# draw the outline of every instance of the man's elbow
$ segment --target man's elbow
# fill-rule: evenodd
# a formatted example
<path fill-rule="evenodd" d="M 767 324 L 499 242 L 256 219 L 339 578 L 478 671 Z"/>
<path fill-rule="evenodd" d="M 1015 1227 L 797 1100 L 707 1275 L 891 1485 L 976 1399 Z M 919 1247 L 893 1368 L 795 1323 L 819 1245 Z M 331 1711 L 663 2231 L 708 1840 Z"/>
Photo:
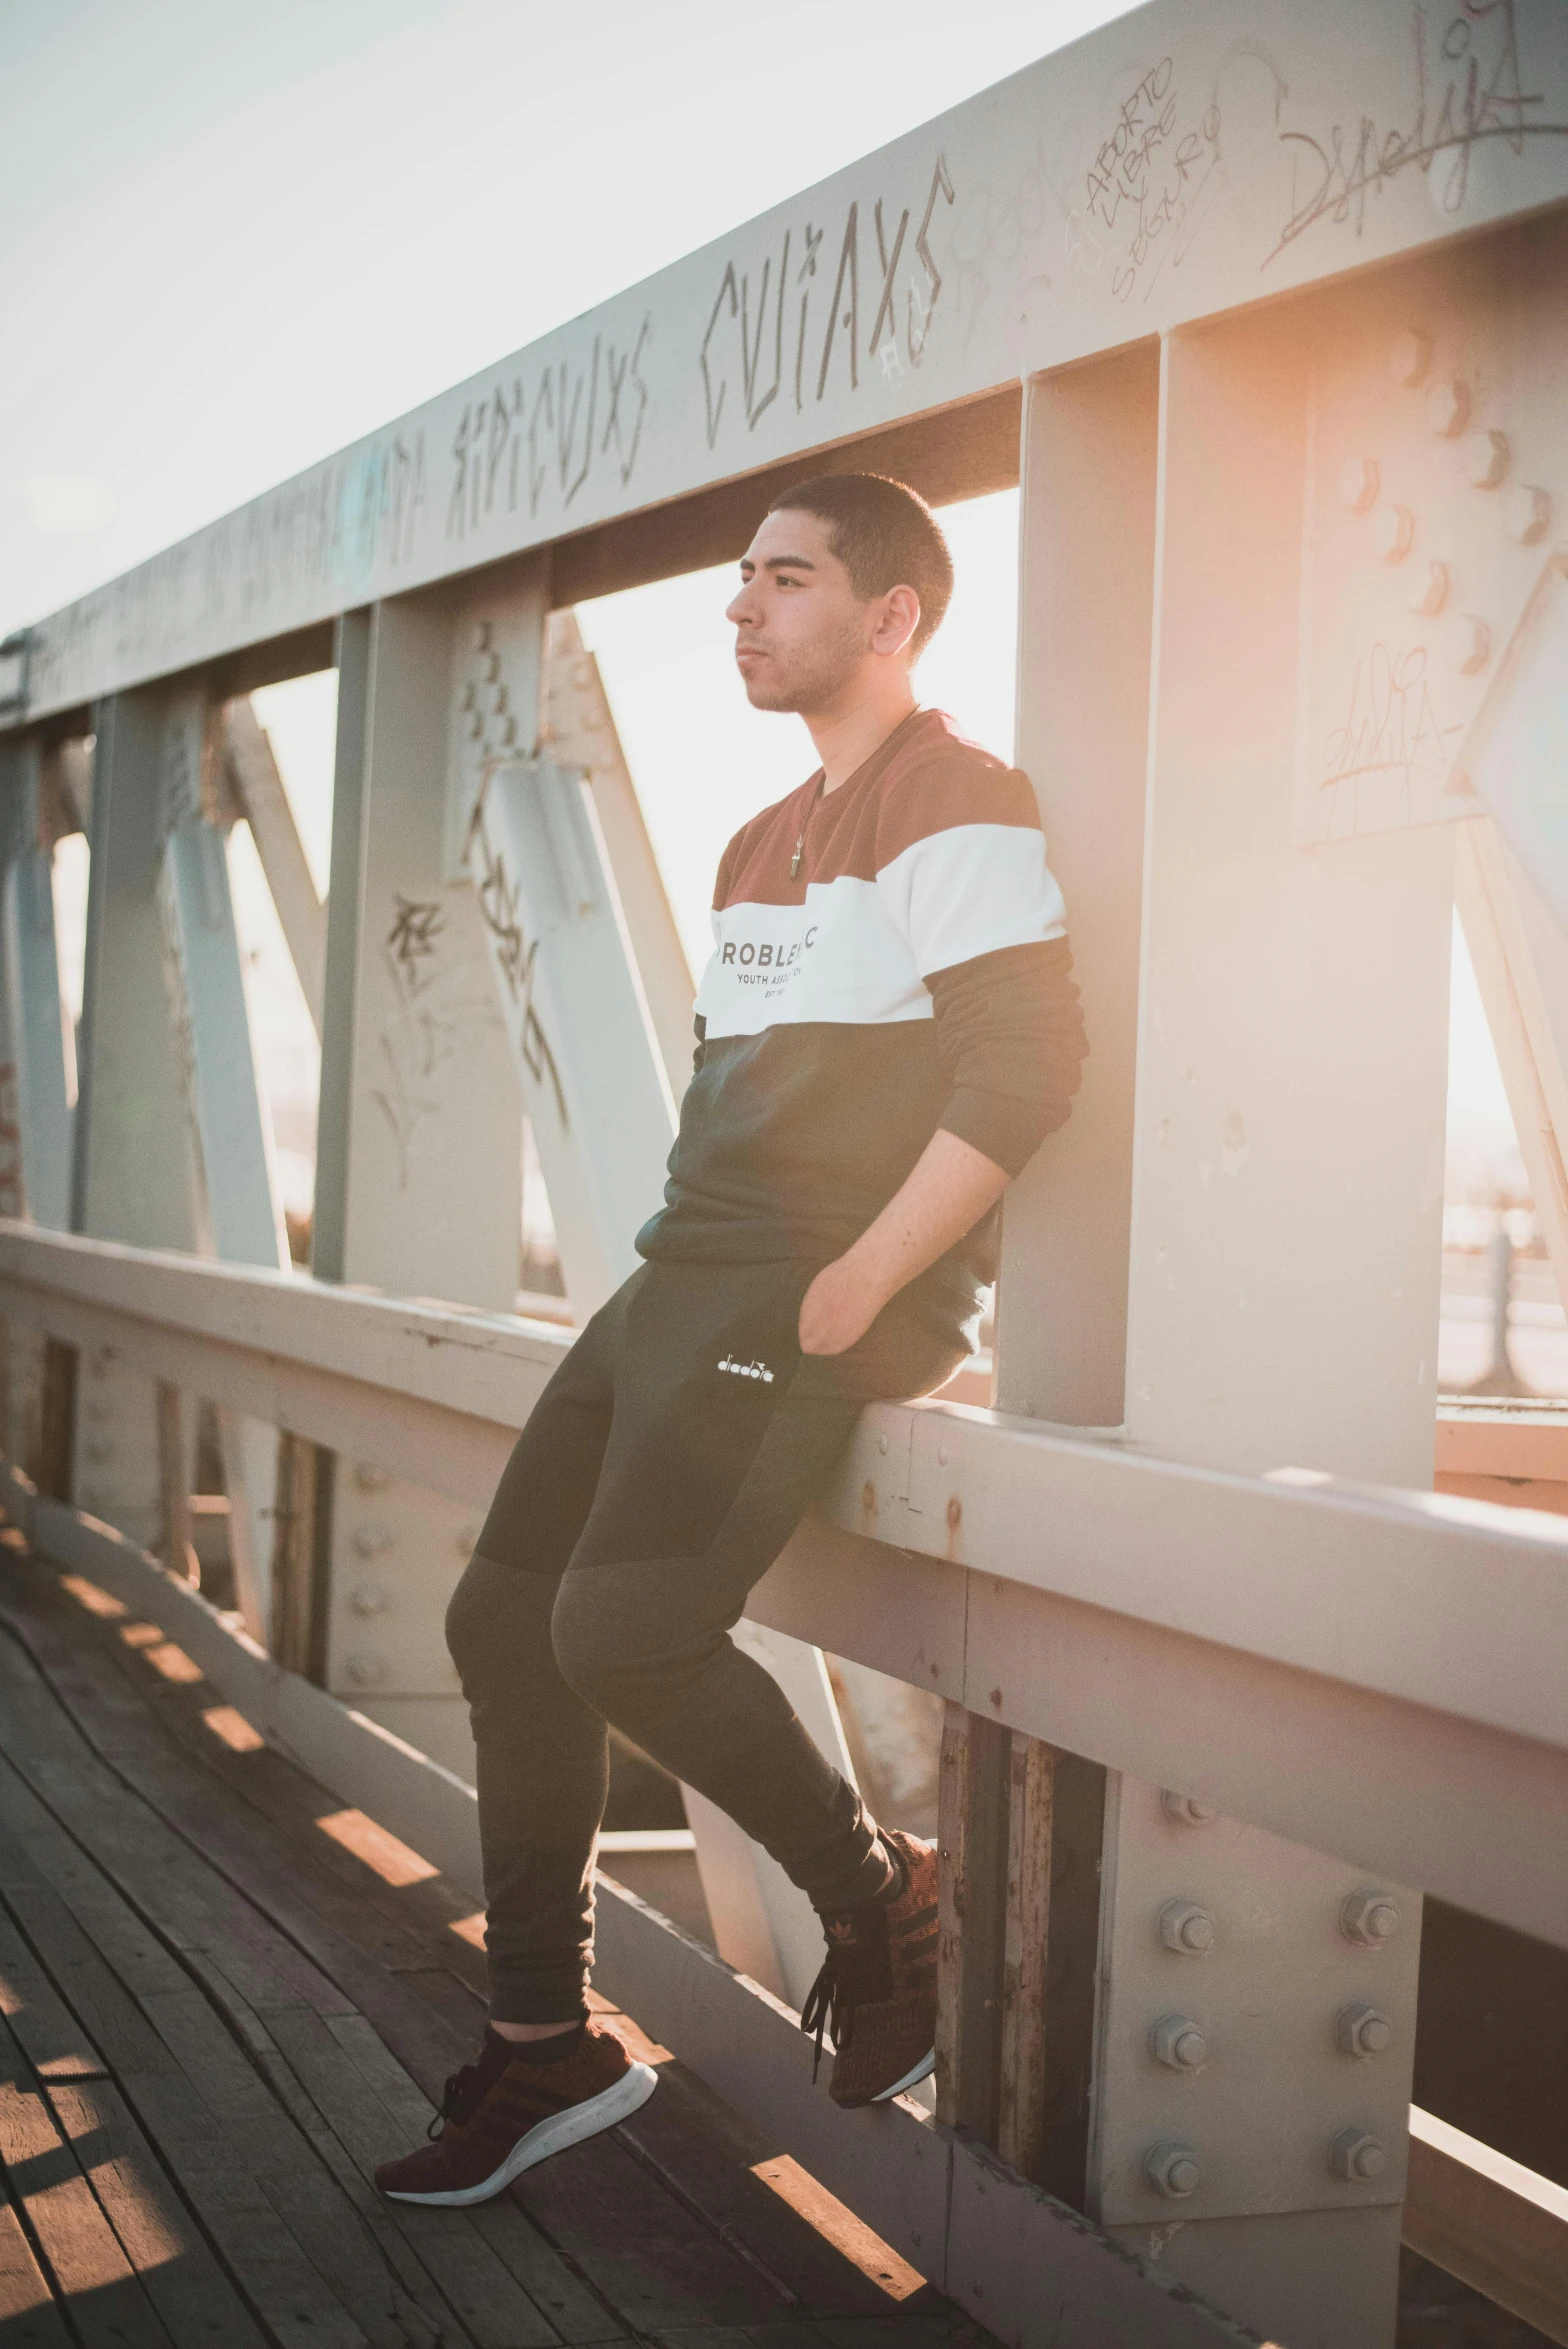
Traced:
<path fill-rule="evenodd" d="M 1026 1157 L 1032 1159 L 1044 1142 L 1068 1122 L 1077 1096 L 1082 1088 L 1084 1063 L 1088 1055 L 1087 1038 L 1080 1020 L 1074 1036 L 1052 1054 L 1048 1079 L 1033 1102 L 1032 1135 Z"/>

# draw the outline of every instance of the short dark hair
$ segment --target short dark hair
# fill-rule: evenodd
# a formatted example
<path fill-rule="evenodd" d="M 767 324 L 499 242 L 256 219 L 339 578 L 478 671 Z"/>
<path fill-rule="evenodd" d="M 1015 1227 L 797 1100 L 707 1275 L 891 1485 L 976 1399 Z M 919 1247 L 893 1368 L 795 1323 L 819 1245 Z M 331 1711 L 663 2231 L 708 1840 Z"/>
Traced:
<path fill-rule="evenodd" d="M 945 537 L 925 501 L 910 487 L 891 478 L 864 472 L 814 476 L 781 492 L 768 511 L 805 511 L 828 526 L 833 551 L 848 571 L 856 597 L 867 602 L 899 585 L 911 586 L 919 598 L 921 615 L 912 643 L 914 656 L 920 653 L 945 616 L 954 586 L 953 565 Z"/>

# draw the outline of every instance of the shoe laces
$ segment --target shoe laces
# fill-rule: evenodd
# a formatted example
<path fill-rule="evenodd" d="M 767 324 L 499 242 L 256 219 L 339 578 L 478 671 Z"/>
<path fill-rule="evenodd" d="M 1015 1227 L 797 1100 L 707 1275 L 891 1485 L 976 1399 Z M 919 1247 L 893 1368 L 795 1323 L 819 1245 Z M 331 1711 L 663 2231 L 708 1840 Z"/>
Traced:
<path fill-rule="evenodd" d="M 427 2139 L 435 2142 L 448 2122 L 460 2128 L 470 2119 L 511 2058 L 503 2052 L 498 2060 L 497 2045 L 487 2044 L 476 2061 L 462 2066 L 446 2079 L 440 2105 L 427 2128 Z"/>
<path fill-rule="evenodd" d="M 834 1954 L 830 1951 L 808 1992 L 801 2014 L 801 2030 L 814 2039 L 812 2082 L 815 2086 L 819 2075 L 825 2029 L 830 2033 L 835 2050 L 847 2047 L 852 2033 L 853 2004 L 844 2004 L 836 1969 Z"/>
<path fill-rule="evenodd" d="M 891 1993 L 886 1908 L 881 1904 L 868 1904 L 863 1916 L 827 1920 L 828 1949 L 823 1963 L 808 1993 L 801 2013 L 801 2030 L 814 2039 L 813 2085 L 819 2074 L 825 2032 L 836 2052 L 845 2052 L 852 2042 L 856 2008 L 887 1998 Z"/>

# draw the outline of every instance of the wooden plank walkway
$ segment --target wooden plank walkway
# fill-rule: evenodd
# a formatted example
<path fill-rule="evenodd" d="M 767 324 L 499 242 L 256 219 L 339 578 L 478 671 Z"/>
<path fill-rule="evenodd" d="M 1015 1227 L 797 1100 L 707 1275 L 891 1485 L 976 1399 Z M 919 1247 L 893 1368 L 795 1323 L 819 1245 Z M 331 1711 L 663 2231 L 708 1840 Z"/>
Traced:
<path fill-rule="evenodd" d="M 623 2016 L 620 2027 L 661 2070 L 661 2089 L 630 2124 L 541 2166 L 494 2203 L 466 2213 L 385 2204 L 369 2182 L 376 2162 L 419 2140 L 449 2072 L 472 2055 L 482 2021 L 483 1964 L 469 1907 L 428 1865 L 268 1748 L 161 1632 L 131 1620 L 116 1600 L 33 1556 L 9 1528 L 0 1546 L 0 2341 L 52 2349 L 261 2349 L 555 2349 L 634 2340 L 693 2349 L 985 2349 L 987 2337 Z"/>

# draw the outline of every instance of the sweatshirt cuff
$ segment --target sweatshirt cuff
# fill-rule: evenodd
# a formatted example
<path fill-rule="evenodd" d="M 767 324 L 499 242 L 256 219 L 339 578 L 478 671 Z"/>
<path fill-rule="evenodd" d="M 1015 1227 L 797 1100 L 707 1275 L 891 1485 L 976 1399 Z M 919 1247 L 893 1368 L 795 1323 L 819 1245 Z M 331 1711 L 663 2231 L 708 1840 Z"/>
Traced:
<path fill-rule="evenodd" d="M 952 1095 L 940 1117 L 939 1126 L 985 1155 L 1011 1179 L 1021 1172 L 1050 1130 L 1066 1116 L 1065 1106 L 1042 1100 L 1023 1102 L 1014 1097 L 963 1086 Z"/>

